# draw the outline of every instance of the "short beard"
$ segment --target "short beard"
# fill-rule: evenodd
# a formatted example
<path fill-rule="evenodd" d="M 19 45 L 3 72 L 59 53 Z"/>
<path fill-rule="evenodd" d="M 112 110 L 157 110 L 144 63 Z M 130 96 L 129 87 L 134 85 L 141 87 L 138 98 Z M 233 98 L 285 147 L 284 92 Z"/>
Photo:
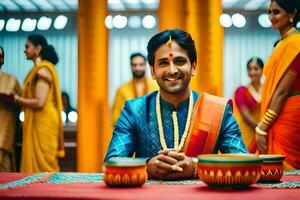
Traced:
<path fill-rule="evenodd" d="M 141 73 L 138 73 L 132 72 L 133 77 L 136 79 L 142 79 L 145 75 L 145 71 Z"/>

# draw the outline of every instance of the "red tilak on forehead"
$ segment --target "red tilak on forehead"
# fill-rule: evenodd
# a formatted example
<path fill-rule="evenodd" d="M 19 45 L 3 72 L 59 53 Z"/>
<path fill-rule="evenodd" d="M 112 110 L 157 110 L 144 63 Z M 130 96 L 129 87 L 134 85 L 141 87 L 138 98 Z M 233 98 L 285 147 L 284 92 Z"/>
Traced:
<path fill-rule="evenodd" d="M 173 53 L 171 51 L 169 54 L 169 59 L 172 59 L 173 55 Z"/>

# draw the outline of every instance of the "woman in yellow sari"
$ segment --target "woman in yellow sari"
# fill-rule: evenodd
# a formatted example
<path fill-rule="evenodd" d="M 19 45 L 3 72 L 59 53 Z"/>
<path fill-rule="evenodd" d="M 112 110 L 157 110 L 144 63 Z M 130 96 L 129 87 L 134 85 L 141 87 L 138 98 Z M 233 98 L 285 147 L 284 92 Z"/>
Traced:
<path fill-rule="evenodd" d="M 260 114 L 261 92 L 261 87 L 262 87 L 260 79 L 261 79 L 264 63 L 260 58 L 254 57 L 247 62 L 247 72 L 249 77 L 252 81 L 246 86 L 241 86 L 236 89 L 234 96 L 234 114 L 240 127 L 242 135 L 243 140 L 247 148 L 250 153 L 256 153 L 255 129 L 260 119 Z"/>
<path fill-rule="evenodd" d="M 15 94 L 15 101 L 22 106 L 25 114 L 23 129 L 23 133 L 22 154 L 20 172 L 52 172 L 60 170 L 57 158 L 64 156 L 62 123 L 61 116 L 62 106 L 61 93 L 58 81 L 58 77 L 54 65 L 58 62 L 58 58 L 53 47 L 47 43 L 46 39 L 41 35 L 32 34 L 28 36 L 24 52 L 27 58 L 33 61 L 34 65 L 24 81 L 24 88 L 22 98 Z"/>
<path fill-rule="evenodd" d="M 269 7 L 269 17 L 273 28 L 279 30 L 281 38 L 277 43 L 270 57 L 265 66 L 264 71 L 266 79 L 262 90 L 261 121 L 256 128 L 257 138 L 257 144 L 261 153 L 280 154 L 285 155 L 285 161 L 284 166 L 286 170 L 300 169 L 300 82 L 300 35 L 295 27 L 300 18 L 300 5 L 299 0 L 272 0 Z"/>

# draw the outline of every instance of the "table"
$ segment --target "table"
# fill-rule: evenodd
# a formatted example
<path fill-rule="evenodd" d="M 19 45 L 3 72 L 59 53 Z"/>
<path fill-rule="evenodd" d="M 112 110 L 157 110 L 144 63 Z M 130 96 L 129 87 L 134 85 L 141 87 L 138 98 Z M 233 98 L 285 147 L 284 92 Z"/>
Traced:
<path fill-rule="evenodd" d="M 162 181 L 148 180 L 145 185 L 139 188 L 108 188 L 103 181 L 103 174 L 99 173 L 42 173 L 36 174 L 14 173 L 0 173 L 0 199 L 90 199 L 108 199 L 112 200 L 117 199 L 141 199 L 145 200 L 168 199 L 180 199 L 189 200 L 193 199 L 210 200 L 228 199 L 233 200 L 243 200 L 241 199 L 257 200 L 261 199 L 268 200 L 280 199 L 295 200 L 300 199 L 300 171 L 293 171 L 295 172 L 285 174 L 282 179 L 282 182 L 277 184 L 253 184 L 250 188 L 241 190 L 233 189 L 215 189 L 207 187 L 204 183 L 199 180 L 173 181 Z"/>

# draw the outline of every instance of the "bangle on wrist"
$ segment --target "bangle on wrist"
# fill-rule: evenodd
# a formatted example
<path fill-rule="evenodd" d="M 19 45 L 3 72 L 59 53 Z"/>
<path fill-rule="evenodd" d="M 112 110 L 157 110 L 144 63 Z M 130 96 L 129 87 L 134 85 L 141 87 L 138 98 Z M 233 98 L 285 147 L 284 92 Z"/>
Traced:
<path fill-rule="evenodd" d="M 273 117 L 269 117 L 267 114 L 269 113 L 267 113 L 265 114 L 263 119 L 269 122 L 270 123 L 272 123 L 275 119 Z"/>
<path fill-rule="evenodd" d="M 263 136 L 267 136 L 268 135 L 267 132 L 260 129 L 258 125 L 255 129 L 255 132 L 259 135 Z"/>
<path fill-rule="evenodd" d="M 278 114 L 274 111 L 272 109 L 268 109 L 267 111 L 268 113 L 276 118 Z"/>
<path fill-rule="evenodd" d="M 262 121 L 265 125 L 270 126 L 272 124 L 264 118 Z"/>
<path fill-rule="evenodd" d="M 267 120 L 273 121 L 276 117 L 267 112 L 266 112 L 264 116 L 264 118 L 269 119 Z"/>

